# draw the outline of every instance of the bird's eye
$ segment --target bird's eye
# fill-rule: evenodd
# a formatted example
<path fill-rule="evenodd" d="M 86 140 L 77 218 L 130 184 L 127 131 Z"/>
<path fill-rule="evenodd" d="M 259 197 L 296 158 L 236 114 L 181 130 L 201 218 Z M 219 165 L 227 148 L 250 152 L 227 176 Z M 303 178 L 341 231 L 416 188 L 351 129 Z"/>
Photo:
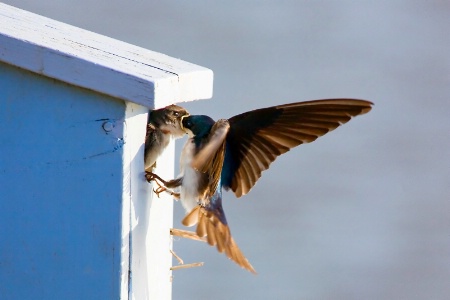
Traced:
<path fill-rule="evenodd" d="M 179 117 L 180 115 L 180 113 L 178 112 L 173 112 L 173 114 L 175 117 Z"/>

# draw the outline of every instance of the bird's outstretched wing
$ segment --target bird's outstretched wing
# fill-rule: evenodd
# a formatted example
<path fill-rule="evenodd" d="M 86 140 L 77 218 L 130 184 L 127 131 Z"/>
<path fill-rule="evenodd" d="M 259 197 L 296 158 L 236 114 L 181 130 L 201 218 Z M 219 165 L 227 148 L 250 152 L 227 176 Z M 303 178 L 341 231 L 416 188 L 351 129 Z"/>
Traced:
<path fill-rule="evenodd" d="M 182 221 L 182 224 L 186 226 L 193 226 L 197 224 L 196 232 L 198 236 L 205 237 L 209 245 L 216 246 L 217 250 L 221 253 L 225 252 L 226 256 L 243 268 L 255 274 L 257 273 L 243 254 L 232 237 L 230 231 L 229 227 L 227 224 L 220 200 L 220 203 L 211 204 L 212 202 L 205 205 L 199 205 L 192 210 Z"/>
<path fill-rule="evenodd" d="M 204 142 L 205 144 L 197 154 L 192 158 L 191 167 L 198 171 L 209 174 L 208 175 L 209 198 L 213 196 L 217 189 L 221 175 L 225 154 L 225 145 L 226 137 L 230 127 L 228 120 L 224 119 L 221 119 L 214 124 L 208 136 Z"/>
<path fill-rule="evenodd" d="M 350 99 L 327 99 L 287 104 L 260 109 L 240 114 L 229 119 L 230 127 L 226 140 L 226 149 L 224 165 L 222 173 L 222 184 L 227 190 L 231 188 L 237 197 L 244 195 L 249 192 L 261 175 L 278 156 L 303 143 L 311 142 L 349 121 L 352 117 L 369 112 L 373 103 L 364 100 Z"/>

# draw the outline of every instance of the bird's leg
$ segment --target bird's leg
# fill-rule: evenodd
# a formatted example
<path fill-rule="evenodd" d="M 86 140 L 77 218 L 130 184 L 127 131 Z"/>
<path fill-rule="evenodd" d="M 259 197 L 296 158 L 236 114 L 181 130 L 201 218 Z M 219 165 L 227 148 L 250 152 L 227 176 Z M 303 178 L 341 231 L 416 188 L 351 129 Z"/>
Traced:
<path fill-rule="evenodd" d="M 174 188 L 179 187 L 182 183 L 182 178 L 178 178 L 168 181 L 163 180 L 163 179 L 156 174 L 152 172 L 146 171 L 145 174 L 146 180 L 149 182 L 153 181 L 157 182 L 158 181 L 167 188 Z"/>
<path fill-rule="evenodd" d="M 148 182 L 154 181 L 157 182 L 157 180 L 165 185 L 167 184 L 167 181 L 164 180 L 156 174 L 150 171 L 145 170 L 145 177 Z"/>

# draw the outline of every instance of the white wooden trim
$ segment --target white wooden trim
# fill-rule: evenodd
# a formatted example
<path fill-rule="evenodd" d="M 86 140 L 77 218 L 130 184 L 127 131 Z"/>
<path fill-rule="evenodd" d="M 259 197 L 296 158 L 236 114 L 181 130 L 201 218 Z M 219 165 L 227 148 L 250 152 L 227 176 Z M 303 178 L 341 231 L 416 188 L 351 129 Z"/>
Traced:
<path fill-rule="evenodd" d="M 172 255 L 171 257 L 172 242 L 170 232 L 173 222 L 173 199 L 167 194 L 161 194 L 160 198 L 156 197 L 152 190 L 152 185 L 147 182 L 144 177 L 144 150 L 143 143 L 147 119 L 147 111 L 145 107 L 128 102 L 126 110 L 124 157 L 124 170 L 122 247 L 121 288 L 121 299 L 171 299 L 172 286 L 171 277 Z M 171 143 L 158 160 L 156 172 L 164 178 L 172 179 L 174 175 L 174 143 Z"/>
<path fill-rule="evenodd" d="M 1 3 L 0 4 L 0 60 L 25 69 L 72 84 L 139 104 L 153 109 L 155 101 L 164 106 L 168 104 L 212 97 L 212 87 L 213 75 L 212 70 L 177 59 L 66 24 Z"/>

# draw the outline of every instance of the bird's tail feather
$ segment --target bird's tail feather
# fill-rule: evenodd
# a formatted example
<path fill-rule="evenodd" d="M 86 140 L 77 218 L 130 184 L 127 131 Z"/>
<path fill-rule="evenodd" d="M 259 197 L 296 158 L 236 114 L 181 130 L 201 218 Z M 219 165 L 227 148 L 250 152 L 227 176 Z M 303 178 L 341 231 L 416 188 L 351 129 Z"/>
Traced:
<path fill-rule="evenodd" d="M 182 224 L 189 227 L 197 224 L 196 232 L 199 237 L 206 237 L 208 244 L 212 246 L 216 246 L 217 250 L 221 253 L 225 252 L 226 256 L 243 268 L 256 275 L 256 272 L 252 266 L 243 254 L 232 237 L 228 225 L 222 223 L 218 217 L 211 211 L 209 211 L 199 204 L 198 206 L 188 213 L 182 221 Z"/>

